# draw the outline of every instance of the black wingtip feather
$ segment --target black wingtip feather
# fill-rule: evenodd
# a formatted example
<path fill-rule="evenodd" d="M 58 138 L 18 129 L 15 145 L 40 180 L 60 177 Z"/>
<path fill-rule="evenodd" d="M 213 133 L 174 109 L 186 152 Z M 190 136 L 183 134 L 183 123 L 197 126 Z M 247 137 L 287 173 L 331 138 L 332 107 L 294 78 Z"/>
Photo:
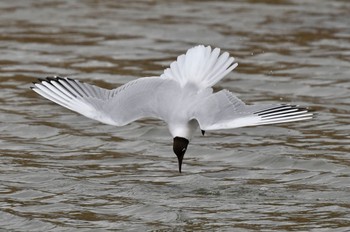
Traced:
<path fill-rule="evenodd" d="M 61 80 L 66 81 L 68 80 L 65 78 L 63 78 L 59 76 L 48 76 L 44 78 L 38 78 L 36 79 L 40 82 L 46 82 L 50 83 L 52 81 L 57 81 Z M 74 79 L 70 79 L 69 78 L 67 79 L 72 80 Z M 32 83 L 36 83 L 38 82 L 34 82 Z"/>
<path fill-rule="evenodd" d="M 286 122 L 297 121 L 302 120 L 311 119 L 315 117 L 313 113 L 305 107 L 301 107 L 297 105 L 281 105 L 279 106 L 265 109 L 261 111 L 254 113 L 256 115 L 260 117 L 262 123 L 269 124 L 279 123 Z"/>
<path fill-rule="evenodd" d="M 281 107 L 273 108 L 262 111 L 259 113 L 260 112 L 254 114 L 257 114 L 259 116 L 269 115 L 273 113 L 276 113 L 281 112 L 281 113 L 287 110 L 293 109 L 293 107 L 289 107 L 283 106 Z"/>
<path fill-rule="evenodd" d="M 262 110 L 254 113 L 255 114 L 259 114 L 257 115 L 262 114 L 265 112 L 279 109 L 284 108 L 288 105 L 281 105 L 279 106 L 267 109 Z"/>
<path fill-rule="evenodd" d="M 57 81 L 57 78 L 53 77 L 46 77 L 46 79 L 48 82 L 53 81 Z"/>
<path fill-rule="evenodd" d="M 46 85 L 42 83 L 45 82 L 56 88 L 57 90 L 62 92 L 62 94 L 66 94 L 59 89 L 58 90 L 55 83 L 56 83 L 61 86 L 59 87 L 65 89 L 71 96 L 75 97 L 79 96 L 84 97 L 77 91 L 74 92 L 72 91 L 64 85 L 62 84 L 62 80 L 63 81 L 69 85 L 70 85 L 73 90 L 76 89 L 72 86 L 71 86 L 68 80 L 73 81 L 74 81 L 73 79 L 58 77 L 60 76 L 48 76 L 44 78 L 40 78 L 36 79 L 40 82 L 33 82 L 34 85 L 39 85 L 37 84 Z M 36 88 L 36 86 L 33 86 L 29 88 L 33 89 L 32 90 Z M 81 88 L 80 86 L 79 88 Z M 83 89 L 82 90 L 83 92 Z"/>
<path fill-rule="evenodd" d="M 262 113 L 257 115 L 263 118 L 270 117 L 271 115 L 276 116 L 282 116 L 287 113 L 295 113 L 302 112 L 306 113 L 309 111 L 306 108 L 302 107 L 290 107 L 292 108 L 287 108 L 279 110 L 274 111 L 270 111 L 266 113 Z M 287 112 L 291 110 L 294 110 L 290 112 Z"/>

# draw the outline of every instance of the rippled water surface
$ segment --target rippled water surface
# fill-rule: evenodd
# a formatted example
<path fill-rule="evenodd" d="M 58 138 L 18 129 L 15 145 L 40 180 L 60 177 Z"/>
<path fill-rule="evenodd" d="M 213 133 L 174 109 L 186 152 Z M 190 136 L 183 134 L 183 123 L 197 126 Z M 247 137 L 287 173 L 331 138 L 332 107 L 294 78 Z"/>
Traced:
<path fill-rule="evenodd" d="M 350 44 L 350 3 L 346 1 L 311 0 L 307 1 L 287 0 L 253 1 L 125 1 L 1 1 L 0 6 L 0 131 L 0 228 L 4 231 L 193 231 L 350 231 L 350 226 Z M 29 89 L 32 81 L 51 75 L 67 76 L 108 88 L 113 88 L 140 77 L 158 75 L 180 54 L 196 44 L 209 44 L 230 52 L 239 61 L 239 66 L 216 86 L 217 90 L 227 88 L 249 103 L 283 102 L 308 106 L 318 114 L 316 119 L 306 122 L 211 132 L 203 137 L 198 130 L 185 157 L 182 174 L 177 173 L 177 160 L 172 151 L 172 139 L 163 123 L 155 120 L 143 120 L 118 128 L 98 123 L 63 108 L 37 95 Z"/>

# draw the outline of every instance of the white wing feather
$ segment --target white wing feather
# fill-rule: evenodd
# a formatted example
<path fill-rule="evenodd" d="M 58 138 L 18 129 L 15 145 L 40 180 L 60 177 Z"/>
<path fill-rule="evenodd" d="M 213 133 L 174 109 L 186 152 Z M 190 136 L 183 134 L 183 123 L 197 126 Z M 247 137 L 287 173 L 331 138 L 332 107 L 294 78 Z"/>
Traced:
<path fill-rule="evenodd" d="M 311 119 L 314 115 L 305 109 L 297 106 L 276 104 L 264 105 L 247 105 L 227 90 L 222 90 L 203 99 L 198 103 L 196 108 L 193 111 L 193 116 L 199 123 L 201 130 L 208 130 L 229 129 L 242 127 L 281 123 L 297 121 Z"/>
<path fill-rule="evenodd" d="M 107 124 L 119 126 L 125 125 L 133 121 L 141 118 L 150 117 L 161 119 L 166 118 L 171 106 L 171 97 L 168 95 L 178 91 L 179 85 L 174 81 L 157 77 L 141 78 L 130 82 L 116 89 L 110 90 L 105 89 L 68 78 L 55 77 L 55 78 L 40 79 L 40 83 L 34 83 L 33 90 L 42 96 L 62 106 L 79 113 L 87 117 L 101 122 Z"/>

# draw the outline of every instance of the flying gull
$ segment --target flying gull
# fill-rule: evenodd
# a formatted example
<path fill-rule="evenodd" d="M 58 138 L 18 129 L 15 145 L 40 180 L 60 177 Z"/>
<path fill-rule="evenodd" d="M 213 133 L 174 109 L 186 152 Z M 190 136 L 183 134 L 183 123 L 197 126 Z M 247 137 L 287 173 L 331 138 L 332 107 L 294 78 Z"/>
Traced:
<path fill-rule="evenodd" d="M 181 172 L 182 161 L 188 145 L 195 131 L 199 128 L 204 136 L 206 131 L 291 122 L 310 119 L 314 116 L 307 109 L 295 105 L 281 104 L 275 104 L 247 105 L 228 90 L 224 89 L 214 93 L 212 87 L 238 65 L 233 58 L 227 52 L 221 53 L 219 48 L 213 49 L 209 46 L 200 45 L 190 49 L 184 54 L 180 55 L 160 77 L 150 77 L 140 78 L 129 82 L 115 89 L 110 90 L 65 77 L 49 77 L 40 80 L 31 87 L 38 94 L 60 105 L 87 117 L 114 126 L 122 126 L 142 118 L 155 118 L 165 121 L 173 138 L 173 150 L 178 159 L 179 172 Z"/>

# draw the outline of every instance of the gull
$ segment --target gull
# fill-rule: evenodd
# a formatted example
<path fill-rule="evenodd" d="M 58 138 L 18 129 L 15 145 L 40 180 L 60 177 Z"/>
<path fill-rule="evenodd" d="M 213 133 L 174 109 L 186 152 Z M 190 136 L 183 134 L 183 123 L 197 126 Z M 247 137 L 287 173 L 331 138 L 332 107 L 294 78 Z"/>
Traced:
<path fill-rule="evenodd" d="M 162 75 L 158 76 L 139 78 L 114 89 L 109 90 L 66 77 L 48 77 L 33 83 L 32 90 L 44 97 L 66 108 L 103 123 L 115 126 L 123 126 L 136 120 L 144 118 L 155 118 L 165 121 L 173 138 L 173 150 L 178 160 L 178 167 L 181 174 L 182 161 L 189 143 L 195 132 L 199 128 L 203 135 L 207 131 L 291 122 L 310 119 L 314 116 L 305 108 L 296 105 L 282 104 L 265 104 L 247 105 L 231 92 L 225 89 L 214 93 L 212 87 L 234 69 L 238 65 L 233 58 L 226 52 L 221 53 L 219 48 L 213 49 L 209 46 L 199 45 L 189 49 L 185 54 L 178 56 L 176 61 L 172 62 Z"/>

